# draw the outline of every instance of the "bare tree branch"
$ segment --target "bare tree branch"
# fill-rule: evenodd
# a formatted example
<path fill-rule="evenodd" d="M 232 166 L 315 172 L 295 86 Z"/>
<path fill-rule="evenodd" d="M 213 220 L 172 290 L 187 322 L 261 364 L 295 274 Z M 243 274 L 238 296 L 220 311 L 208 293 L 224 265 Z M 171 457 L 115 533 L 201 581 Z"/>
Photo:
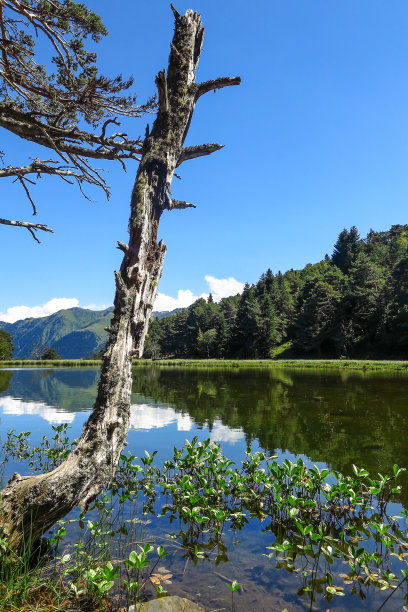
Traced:
<path fill-rule="evenodd" d="M 37 211 L 29 190 L 26 184 L 26 182 L 24 178 L 20 176 L 18 176 L 16 180 L 20 182 L 24 189 L 27 197 L 31 204 L 33 212 L 33 216 L 37 216 Z"/>
<path fill-rule="evenodd" d="M 196 208 L 196 205 L 193 204 L 188 202 L 174 199 L 170 198 L 167 194 L 166 203 L 163 208 L 167 209 L 168 210 L 192 208 Z"/>
<path fill-rule="evenodd" d="M 36 224 L 28 222 L 18 221 L 9 220 L 0 218 L 0 224 L 12 226 L 25 228 L 29 231 L 36 242 L 40 243 L 40 241 L 37 237 L 35 233 L 38 230 L 53 233 L 53 230 L 47 226 L 42 224 Z"/>
<path fill-rule="evenodd" d="M 35 174 L 38 178 L 42 174 L 57 175 L 61 177 L 71 177 L 79 180 L 83 180 L 83 174 L 75 171 L 68 166 L 61 166 L 59 161 L 48 159 L 50 160 L 41 160 L 35 159 L 32 163 L 25 166 L 15 167 L 9 166 L 0 170 L 0 178 L 12 177 L 13 176 L 21 177 L 30 174 Z M 51 164 L 56 164 L 56 167 L 49 165 Z"/>
<path fill-rule="evenodd" d="M 127 254 L 129 250 L 129 246 L 128 245 L 123 243 L 119 241 L 117 241 L 118 246 L 116 247 L 120 250 L 126 254 Z"/>
<path fill-rule="evenodd" d="M 196 85 L 196 101 L 203 95 L 208 92 L 212 90 L 216 91 L 217 90 L 229 86 L 238 85 L 242 82 L 240 77 L 220 77 L 214 80 L 210 80 Z"/>
<path fill-rule="evenodd" d="M 55 127 L 39 120 L 28 113 L 20 110 L 5 102 L 0 102 L 0 126 L 22 138 L 29 140 L 46 147 L 56 150 L 58 154 L 65 152 L 95 159 L 102 159 L 133 158 L 137 159 L 136 154 L 141 154 L 143 142 L 140 138 L 136 140 L 128 140 L 125 134 L 115 134 L 109 137 L 105 137 L 106 121 L 100 135 L 80 130 L 75 126 L 64 128 Z M 99 145 L 96 149 L 91 145 Z M 115 139 L 121 136 L 121 140 Z"/>
<path fill-rule="evenodd" d="M 178 11 L 175 8 L 171 2 L 170 6 L 176 21 L 180 19 L 180 15 Z"/>
<path fill-rule="evenodd" d="M 207 144 L 197 145 L 183 148 L 176 167 L 180 166 L 184 162 L 188 160 L 203 156 L 209 155 L 216 151 L 221 149 L 225 146 L 214 143 L 209 143 Z"/>

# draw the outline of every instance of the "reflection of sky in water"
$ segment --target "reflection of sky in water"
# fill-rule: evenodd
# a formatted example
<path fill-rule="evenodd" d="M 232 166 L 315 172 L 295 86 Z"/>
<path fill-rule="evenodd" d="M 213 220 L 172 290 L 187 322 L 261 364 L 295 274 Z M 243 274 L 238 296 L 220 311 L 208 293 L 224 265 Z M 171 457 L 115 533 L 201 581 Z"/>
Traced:
<path fill-rule="evenodd" d="M 158 406 L 146 404 L 131 405 L 131 427 L 138 430 L 148 430 L 165 427 L 176 422 L 178 431 L 191 431 L 193 424 L 193 419 L 188 415 L 184 415 L 176 412 L 173 408 L 164 406 Z M 44 402 L 25 401 L 11 396 L 0 397 L 0 408 L 3 415 L 9 415 L 20 416 L 27 415 L 40 417 L 52 424 L 67 423 L 73 423 L 77 413 L 73 412 L 67 412 L 55 406 L 48 405 Z"/>
<path fill-rule="evenodd" d="M 154 404 L 135 404 L 131 406 L 131 428 L 138 430 L 148 430 L 165 427 L 172 424 L 176 424 L 177 431 L 191 431 L 194 426 L 194 421 L 189 415 L 179 413 L 171 407 L 152 405 Z M 210 435 L 210 439 L 215 442 L 227 442 L 234 445 L 237 441 L 243 440 L 245 435 L 242 428 L 232 429 L 222 424 L 220 420 L 216 418 Z"/>
<path fill-rule="evenodd" d="M 177 413 L 173 408 L 164 406 L 159 406 L 148 404 L 137 404 L 131 406 L 131 427 L 138 430 L 147 430 L 165 427 L 176 422 L 178 431 L 190 431 L 193 425 L 193 419 L 188 415 Z"/>
<path fill-rule="evenodd" d="M 47 405 L 46 403 L 25 401 L 10 396 L 0 397 L 0 406 L 2 409 L 3 414 L 20 416 L 25 415 L 33 415 L 40 416 L 51 424 L 72 423 L 75 418 L 75 413 L 69 413 L 62 411 L 55 407 Z"/>
<path fill-rule="evenodd" d="M 240 428 L 236 429 L 232 429 L 227 426 L 222 424 L 220 420 L 216 419 L 213 426 L 210 436 L 211 441 L 218 442 L 227 442 L 230 444 L 234 444 L 239 441 L 244 440 L 245 436 L 244 431 Z"/>
<path fill-rule="evenodd" d="M 393 379 L 385 394 L 380 379 L 371 377 L 367 384 L 350 376 L 346 384 L 338 376 L 290 374 L 297 384 L 288 384 L 281 374 L 272 378 L 268 372 L 173 372 L 152 370 L 151 375 L 145 370 L 135 373 L 134 388 L 142 392 L 132 393 L 131 428 L 124 452 L 142 456 L 145 449 L 151 454 L 156 450 L 155 466 L 173 457 L 174 447 L 181 448 L 187 438 L 209 439 L 221 444 L 225 455 L 239 467 L 244 458 L 246 444 L 252 446 L 252 452 L 260 450 L 259 437 L 264 448 L 279 456 L 280 463 L 287 458 L 295 463 L 299 455 L 309 466 L 316 462 L 320 470 L 328 463 L 337 469 L 347 468 L 348 462 L 369 466 L 374 473 L 379 469 L 388 474 L 390 470 L 385 464 L 394 456 L 399 458 L 399 463 L 406 466 L 406 380 Z M 83 423 L 89 414 L 96 394 L 97 371 L 61 370 L 53 371 L 19 370 L 8 372 L 0 371 L 0 435 L 3 440 L 8 429 L 31 431 L 30 442 L 32 446 L 40 444 L 44 436 L 52 437 L 51 425 L 69 423 L 69 438 L 80 437 Z M 239 592 L 236 597 L 242 598 L 240 609 L 257 610 L 304 610 L 295 596 L 302 577 L 294 573 L 275 572 L 273 562 L 262 555 L 275 536 L 270 532 L 261 533 L 269 524 L 253 519 L 239 535 L 240 546 L 236 543 L 237 535 L 226 531 L 225 537 L 230 563 L 221 570 L 231 582 L 234 578 L 245 585 L 247 596 Z M 213 564 L 186 567 L 184 557 L 173 557 L 174 573 L 181 577 L 178 581 L 189 594 L 215 585 Z M 336 610 L 376 610 L 384 599 L 383 593 L 371 591 L 367 602 L 347 597 L 341 602 L 336 601 Z M 153 520 L 148 529 L 152 537 L 164 538 L 172 529 L 168 523 Z M 25 468 L 18 462 L 10 460 L 5 475 L 6 480 L 16 471 L 24 473 Z M 207 609 L 228 608 L 221 592 L 211 603 Z M 392 610 L 401 609 L 401 588 L 392 600 Z M 395 516 L 400 513 L 400 507 L 392 503 L 390 510 Z M 391 440 L 388 454 L 382 450 L 387 439 Z M 326 609 L 326 605 L 317 602 L 313 609 Z M 390 389 L 394 392 L 392 407 L 390 403 Z"/>
<path fill-rule="evenodd" d="M 136 404 L 131 406 L 131 425 L 133 429 L 145 431 L 153 429 L 163 428 L 176 423 L 177 431 L 191 431 L 194 426 L 194 421 L 189 415 L 179 413 L 170 406 L 159 406 L 151 404 Z M 0 407 L 4 415 L 10 415 L 21 416 L 25 415 L 38 416 L 52 424 L 67 423 L 73 423 L 76 413 L 63 411 L 57 407 L 48 405 L 43 402 L 26 401 L 9 396 L 0 397 Z M 216 418 L 210 436 L 211 440 L 217 442 L 226 442 L 233 444 L 244 439 L 244 433 L 242 429 L 231 429 Z"/>

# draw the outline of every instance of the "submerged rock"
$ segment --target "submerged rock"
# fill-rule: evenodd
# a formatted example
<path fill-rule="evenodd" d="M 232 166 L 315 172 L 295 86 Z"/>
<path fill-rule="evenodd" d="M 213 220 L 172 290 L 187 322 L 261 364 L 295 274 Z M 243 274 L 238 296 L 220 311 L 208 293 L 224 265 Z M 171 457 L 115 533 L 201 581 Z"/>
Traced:
<path fill-rule="evenodd" d="M 177 596 L 168 596 L 146 602 L 136 608 L 133 604 L 129 609 L 129 612 L 205 612 L 204 608 L 196 603 L 184 598 Z"/>

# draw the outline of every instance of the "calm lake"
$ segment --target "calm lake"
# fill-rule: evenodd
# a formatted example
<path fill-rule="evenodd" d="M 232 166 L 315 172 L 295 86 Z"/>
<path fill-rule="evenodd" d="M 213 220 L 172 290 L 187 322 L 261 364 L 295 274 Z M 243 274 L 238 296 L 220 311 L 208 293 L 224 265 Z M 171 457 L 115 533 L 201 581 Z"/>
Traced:
<path fill-rule="evenodd" d="M 151 366 L 134 369 L 131 428 L 126 450 L 138 456 L 158 450 L 155 462 L 159 464 L 172 457 L 174 446 L 180 447 L 195 436 L 221 443 L 224 454 L 239 465 L 248 444 L 255 450 L 262 449 L 268 454 L 295 461 L 301 456 L 308 465 L 327 466 L 348 475 L 354 465 L 367 468 L 370 474 L 392 474 L 394 463 L 408 468 L 408 376 L 403 374 L 265 369 L 260 370 L 235 368 L 226 370 L 184 369 Z M 226 531 L 224 538 L 226 549 L 220 560 L 219 551 L 213 551 L 210 561 L 198 560 L 196 565 L 184 555 L 179 526 L 152 514 L 144 527 L 144 537 L 172 553 L 165 560 L 166 569 L 174 576 L 166 588 L 169 593 L 189 597 L 210 610 L 231 609 L 231 595 L 225 583 L 237 580 L 243 588 L 234 594 L 235 610 L 377 610 L 391 592 L 363 586 L 353 595 L 345 584 L 345 597 L 334 597 L 329 603 L 319 592 L 313 605 L 301 590 L 305 583 L 305 574 L 277 567 L 276 559 L 264 556 L 274 539 L 266 520 L 253 519 L 239 532 Z M 69 423 L 71 438 L 78 437 L 92 405 L 99 373 L 96 369 L 41 369 L 0 370 L 0 395 L 1 439 L 5 440 L 6 430 L 31 431 L 31 444 L 39 444 L 44 434 L 52 436 L 52 424 Z M 386 603 L 383 610 L 401 610 L 407 602 L 407 587 L 405 582 Z M 402 491 L 400 502 L 408 509 L 408 471 L 401 476 Z M 10 463 L 6 477 L 22 466 Z M 401 506 L 395 503 L 394 514 L 400 512 Z M 348 572 L 339 562 L 338 572 Z"/>

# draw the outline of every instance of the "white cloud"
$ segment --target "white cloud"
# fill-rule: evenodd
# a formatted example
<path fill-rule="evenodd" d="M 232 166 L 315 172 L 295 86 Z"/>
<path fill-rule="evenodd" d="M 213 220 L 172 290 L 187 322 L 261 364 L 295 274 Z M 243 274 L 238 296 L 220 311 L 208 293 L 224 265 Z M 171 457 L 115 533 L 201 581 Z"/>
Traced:
<path fill-rule="evenodd" d="M 28 318 L 37 318 L 47 316 L 59 311 L 79 306 L 79 302 L 77 298 L 54 298 L 40 306 L 36 306 L 30 307 L 22 305 L 8 308 L 6 313 L 0 313 L 0 321 L 11 323 Z M 186 308 L 200 298 L 208 299 L 209 293 L 203 293 L 198 296 L 193 294 L 192 290 L 188 290 L 179 289 L 176 298 L 170 296 L 162 293 L 158 293 L 155 301 L 154 308 L 155 311 L 171 311 L 177 308 Z M 205 279 L 212 294 L 215 302 L 219 302 L 222 298 L 237 294 L 243 291 L 244 284 L 231 277 L 223 279 L 218 279 L 210 275 L 206 275 Z M 83 307 L 92 310 L 104 310 L 110 306 L 106 304 L 99 305 L 92 303 Z"/>
<path fill-rule="evenodd" d="M 245 435 L 242 428 L 232 429 L 222 424 L 222 422 L 218 420 L 214 421 L 214 426 L 210 434 L 211 441 L 218 442 L 225 442 L 229 443 L 233 445 L 238 441 L 243 440 Z"/>
<path fill-rule="evenodd" d="M 177 298 L 174 298 L 165 294 L 158 293 L 154 304 L 154 311 L 169 311 L 173 310 L 177 308 L 185 308 L 189 306 L 193 303 L 200 297 L 206 298 L 208 294 L 203 294 L 200 296 L 196 296 L 189 290 L 184 290 L 180 289 L 177 294 Z"/>
<path fill-rule="evenodd" d="M 184 290 L 180 289 L 177 295 L 177 299 L 162 293 L 158 293 L 155 301 L 154 308 L 155 311 L 170 311 L 179 308 L 186 308 L 200 298 L 207 299 L 209 294 L 205 292 L 198 296 L 194 295 L 190 289 Z M 222 298 L 231 296 L 242 292 L 244 288 L 244 284 L 231 277 L 224 279 L 219 279 L 206 274 L 205 279 L 215 302 L 219 302 Z"/>
<path fill-rule="evenodd" d="M 113 306 L 113 304 L 100 304 L 90 303 L 90 304 L 83 306 L 80 307 L 89 310 L 100 311 L 105 310 Z"/>
<path fill-rule="evenodd" d="M 132 427 L 139 430 L 149 430 L 155 428 L 162 428 L 176 422 L 178 431 L 190 431 L 193 423 L 193 421 L 189 415 L 183 415 L 176 412 L 172 407 L 164 407 L 145 404 L 137 404 L 131 406 L 131 411 L 130 422 Z"/>
<path fill-rule="evenodd" d="M 20 400 L 10 396 L 5 396 L 0 398 L 0 405 L 3 409 L 3 414 L 22 416 L 23 415 L 38 415 L 52 424 L 68 423 L 72 423 L 75 417 L 75 413 L 64 412 L 46 404 L 41 402 L 28 402 Z"/>
<path fill-rule="evenodd" d="M 60 310 L 77 307 L 79 303 L 78 299 L 74 298 L 53 298 L 41 306 L 27 307 L 29 306 L 16 306 L 9 308 L 6 313 L 0 313 L 0 320 L 10 323 L 13 323 L 19 320 L 29 318 L 37 318 L 50 315 Z"/>
<path fill-rule="evenodd" d="M 210 291 L 213 295 L 215 301 L 217 302 L 221 300 L 222 298 L 231 296 L 242 292 L 244 288 L 244 284 L 238 281 L 234 278 L 230 277 L 226 279 L 218 279 L 210 275 L 206 275 L 205 279 L 209 286 Z"/>

